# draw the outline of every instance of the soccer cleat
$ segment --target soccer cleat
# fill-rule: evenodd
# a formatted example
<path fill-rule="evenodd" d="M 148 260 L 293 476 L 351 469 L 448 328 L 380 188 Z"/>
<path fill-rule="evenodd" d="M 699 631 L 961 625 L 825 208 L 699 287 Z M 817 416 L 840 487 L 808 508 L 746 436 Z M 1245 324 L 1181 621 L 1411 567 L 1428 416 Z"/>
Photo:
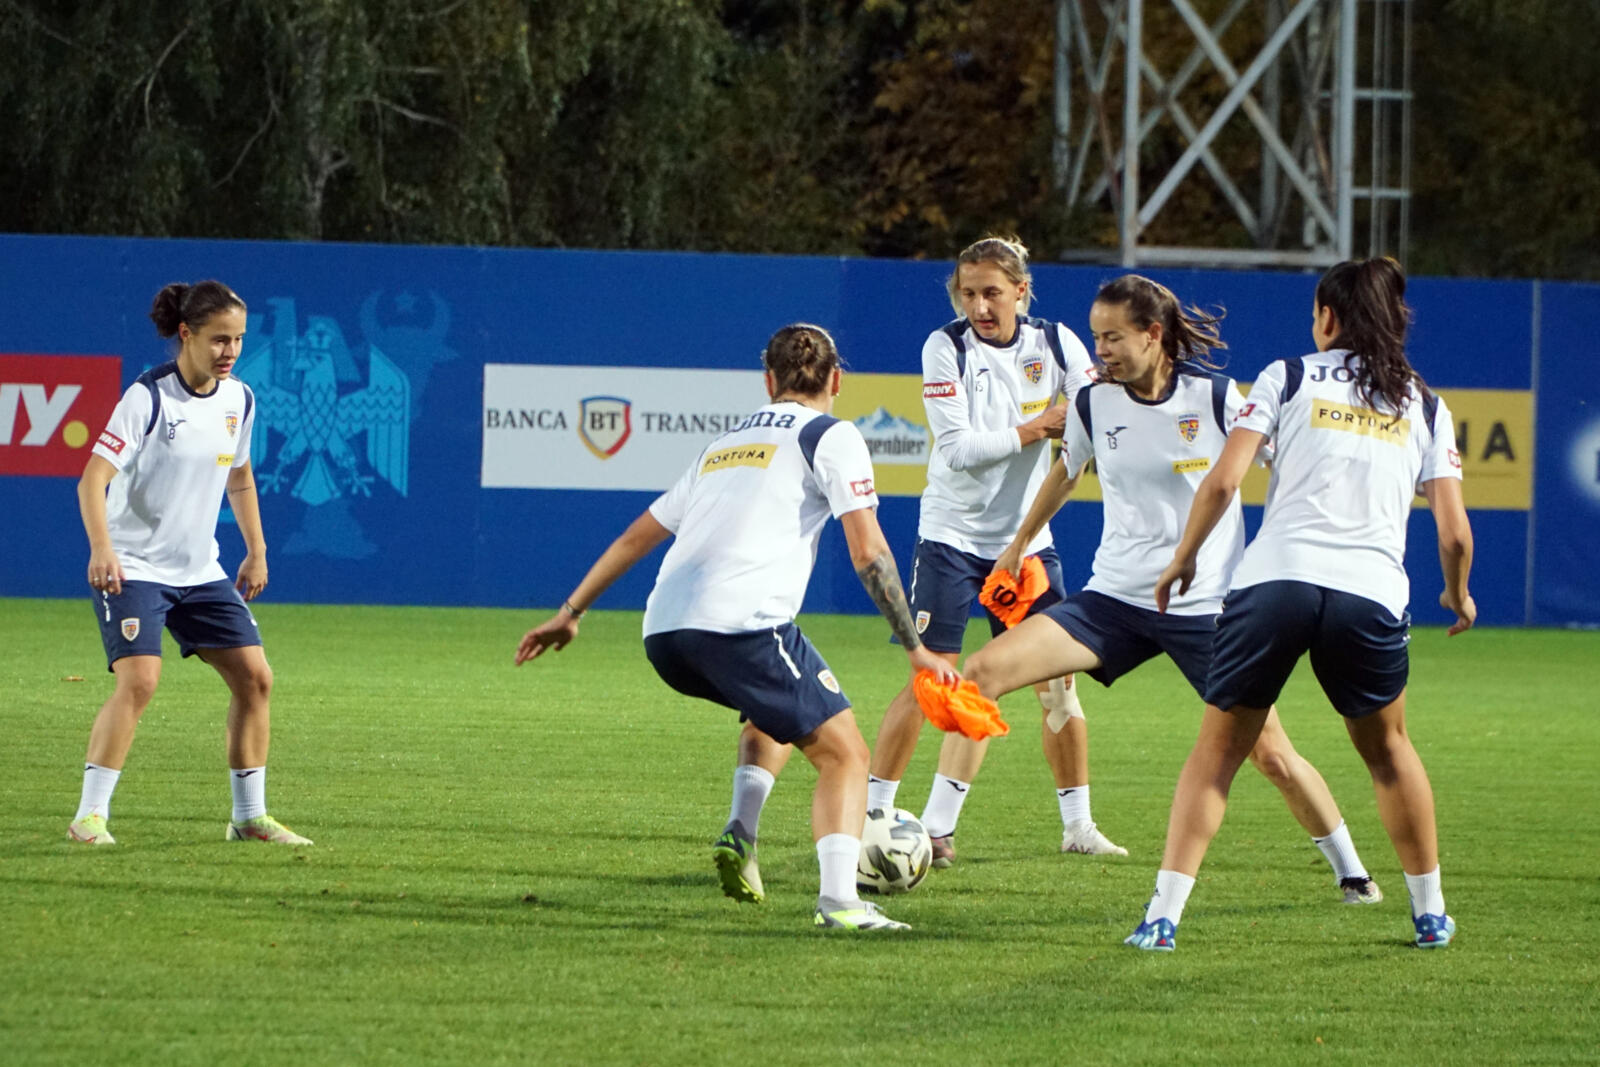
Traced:
<path fill-rule="evenodd" d="M 1413 918 L 1415 933 L 1415 946 L 1424 949 L 1444 947 L 1452 941 L 1456 928 L 1454 920 L 1449 915 L 1439 915 L 1426 914 Z"/>
<path fill-rule="evenodd" d="M 713 845 L 712 855 L 725 895 L 739 902 L 762 903 L 766 897 L 756 861 L 754 840 L 745 838 L 743 828 L 739 823 L 730 823 Z"/>
<path fill-rule="evenodd" d="M 951 867 L 955 858 L 955 852 L 953 844 L 953 834 L 930 838 L 932 853 L 931 867 L 943 869 Z"/>
<path fill-rule="evenodd" d="M 256 840 L 277 844 L 304 846 L 312 845 L 314 841 L 293 832 L 269 815 L 264 815 L 240 822 L 230 822 L 226 831 L 225 840 L 232 841 Z"/>
<path fill-rule="evenodd" d="M 94 845 L 114 845 L 116 840 L 108 831 L 106 817 L 96 813 L 92 813 L 74 821 L 69 826 L 67 837 L 70 841 Z"/>
<path fill-rule="evenodd" d="M 1376 882 L 1369 876 L 1353 877 L 1341 879 L 1340 886 L 1343 892 L 1343 903 L 1356 905 L 1367 904 L 1376 904 L 1382 901 L 1383 894 Z"/>
<path fill-rule="evenodd" d="M 818 927 L 856 931 L 887 930 L 909 930 L 909 924 L 895 921 L 884 915 L 875 904 L 859 900 L 842 900 L 819 896 L 813 924 Z"/>
<path fill-rule="evenodd" d="M 1078 820 L 1065 827 L 1061 848 L 1062 853 L 1128 856 L 1128 850 L 1111 842 L 1097 829 L 1096 824 L 1088 820 Z"/>
<path fill-rule="evenodd" d="M 1166 918 L 1141 922 L 1134 932 L 1123 940 L 1125 944 L 1142 950 L 1172 952 L 1175 948 L 1176 925 Z"/>

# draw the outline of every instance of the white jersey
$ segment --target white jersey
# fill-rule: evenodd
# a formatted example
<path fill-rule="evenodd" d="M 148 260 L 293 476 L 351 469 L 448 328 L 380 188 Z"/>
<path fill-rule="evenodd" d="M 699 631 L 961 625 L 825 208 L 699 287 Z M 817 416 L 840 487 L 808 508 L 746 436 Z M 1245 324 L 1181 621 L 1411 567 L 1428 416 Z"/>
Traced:
<path fill-rule="evenodd" d="M 1233 380 L 1223 375 L 1185 369 L 1180 365 L 1165 399 L 1147 402 L 1116 383 L 1100 383 L 1080 392 L 1068 416 L 1062 455 L 1069 475 L 1077 476 L 1090 458 L 1094 459 L 1103 494 L 1103 532 L 1086 588 L 1140 608 L 1157 611 L 1153 588 L 1181 539 L 1196 490 L 1223 450 L 1230 421 L 1245 403 Z M 1186 595 L 1174 594 L 1168 612 L 1179 615 L 1217 614 L 1244 545 L 1244 529 L 1240 496 L 1236 493 L 1215 530 L 1200 549 L 1195 577 Z"/>
<path fill-rule="evenodd" d="M 673 487 L 651 504 L 650 513 L 676 536 L 663 561 L 644 614 L 644 635 L 683 629 L 737 634 L 791 622 L 799 611 L 815 559 L 821 530 L 829 517 L 878 505 L 868 447 L 856 426 L 792 401 L 767 405 L 745 419 L 737 428 L 713 440 Z"/>
<path fill-rule="evenodd" d="M 113 548 L 127 579 L 187 587 L 224 579 L 215 532 L 230 470 L 247 465 L 254 413 L 253 392 L 241 380 L 221 379 L 210 394 L 198 395 L 188 387 L 174 361 L 146 371 L 122 395 L 92 451 L 118 469 L 107 492 L 107 520 Z"/>
<path fill-rule="evenodd" d="M 1274 436 L 1277 449 L 1262 527 L 1246 551 L 1231 583 L 1236 589 L 1273 580 L 1296 580 L 1365 597 L 1384 606 L 1398 620 L 1409 604 L 1409 582 L 1403 564 L 1407 525 L 1413 497 L 1427 480 L 1462 477 L 1452 421 L 1445 403 L 1434 394 L 1412 395 L 1398 417 L 1361 403 L 1355 393 L 1352 370 L 1361 358 L 1340 349 L 1272 363 L 1257 380 L 1233 426 Z"/>
<path fill-rule="evenodd" d="M 919 536 L 989 559 L 995 558 L 1011 543 L 1050 466 L 1049 441 L 1040 441 L 1023 448 L 1015 428 L 1040 414 L 1059 396 L 1070 402 L 1091 379 L 1092 361 L 1082 342 L 1067 328 L 1040 318 L 1019 317 L 1012 344 L 1001 346 L 983 340 L 964 318 L 930 334 L 922 353 L 924 404 L 934 443 L 928 469 L 928 484 L 921 497 Z M 1032 553 L 1052 543 L 1048 525 L 1027 548 Z"/>

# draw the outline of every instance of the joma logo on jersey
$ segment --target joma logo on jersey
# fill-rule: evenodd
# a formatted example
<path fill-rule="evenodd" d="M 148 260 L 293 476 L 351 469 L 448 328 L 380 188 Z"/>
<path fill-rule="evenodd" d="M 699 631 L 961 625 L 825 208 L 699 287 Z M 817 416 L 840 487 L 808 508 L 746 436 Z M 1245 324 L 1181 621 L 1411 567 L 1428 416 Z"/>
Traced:
<path fill-rule="evenodd" d="M 1398 445 L 1408 439 L 1410 431 L 1409 420 L 1383 415 L 1373 410 L 1332 403 L 1320 403 L 1311 409 L 1311 425 L 1315 428 L 1333 429 L 1376 438 Z"/>
<path fill-rule="evenodd" d="M 774 457 L 778 446 L 774 444 L 758 444 L 728 447 L 709 453 L 705 458 L 700 469 L 702 475 L 715 471 L 747 466 L 767 469 Z"/>
<path fill-rule="evenodd" d="M 1197 438 L 1200 428 L 1200 419 L 1198 414 L 1188 413 L 1178 417 L 1177 422 L 1178 432 L 1187 443 L 1193 443 Z"/>
<path fill-rule="evenodd" d="M 100 428 L 104 426 L 121 392 L 121 369 L 119 357 L 0 355 L 0 475 L 78 476 L 81 472 Z"/>
<path fill-rule="evenodd" d="M 599 458 L 608 459 L 617 454 L 632 435 L 631 401 L 622 397 L 597 396 L 580 399 L 578 435 L 586 447 Z"/>
<path fill-rule="evenodd" d="M 1024 376 L 1031 384 L 1037 384 L 1042 380 L 1044 365 L 1042 358 L 1031 358 L 1023 363 L 1021 368 Z"/>

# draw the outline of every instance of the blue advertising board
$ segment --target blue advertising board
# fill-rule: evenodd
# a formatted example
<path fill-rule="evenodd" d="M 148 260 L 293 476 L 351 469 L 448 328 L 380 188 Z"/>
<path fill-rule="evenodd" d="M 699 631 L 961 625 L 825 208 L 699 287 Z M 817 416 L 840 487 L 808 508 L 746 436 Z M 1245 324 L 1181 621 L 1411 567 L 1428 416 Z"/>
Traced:
<path fill-rule="evenodd" d="M 654 450 L 707 439 L 718 416 L 759 405 L 759 351 L 777 325 L 816 321 L 837 336 L 862 413 L 899 426 L 922 417 L 915 396 L 923 339 L 953 316 L 944 285 L 950 264 L 828 258 L 0 236 L 0 522 L 0 595 L 82 596 L 86 553 L 74 485 L 95 433 L 91 382 L 68 381 L 80 365 L 113 375 L 119 388 L 172 355 L 145 317 L 153 293 L 170 281 L 223 278 L 249 302 L 249 330 L 237 374 L 254 388 L 260 405 L 251 447 L 272 563 L 271 598 L 291 602 L 554 606 L 598 553 L 655 495 L 607 478 Z M 1596 415 L 1593 392 L 1538 393 L 1538 464 L 1533 463 L 1534 379 L 1577 381 L 1584 337 L 1600 336 L 1600 287 L 1415 278 L 1408 297 L 1417 309 L 1412 358 L 1457 414 L 1478 549 L 1474 585 L 1485 624 L 1593 622 L 1600 580 L 1577 556 L 1600 502 L 1570 471 Z M 1314 274 L 1152 270 L 1186 300 L 1226 308 L 1229 371 L 1245 383 L 1271 360 L 1308 351 Z M 1086 337 L 1088 304 L 1115 268 L 1039 265 L 1033 313 L 1062 321 Z M 871 612 L 837 533 L 825 535 L 805 610 Z M 1070 584 L 1084 580 L 1100 528 L 1098 501 L 1072 502 L 1053 523 Z M 1442 621 L 1432 521 L 1423 508 L 1412 519 L 1409 546 L 1417 621 Z M 915 538 L 917 497 L 909 490 L 884 493 L 879 516 L 904 568 Z M 642 607 L 656 567 L 649 559 L 616 586 L 602 606 Z M 226 511 L 219 532 L 225 566 L 235 566 L 242 549 Z M 512 478 L 496 482 L 485 441 L 498 441 Z M 916 485 L 911 466 L 879 479 L 884 484 Z M 527 381 L 516 395 L 496 395 L 506 381 Z M 580 380 L 559 393 L 556 369 Z M 609 417 L 610 437 L 583 421 Z"/>

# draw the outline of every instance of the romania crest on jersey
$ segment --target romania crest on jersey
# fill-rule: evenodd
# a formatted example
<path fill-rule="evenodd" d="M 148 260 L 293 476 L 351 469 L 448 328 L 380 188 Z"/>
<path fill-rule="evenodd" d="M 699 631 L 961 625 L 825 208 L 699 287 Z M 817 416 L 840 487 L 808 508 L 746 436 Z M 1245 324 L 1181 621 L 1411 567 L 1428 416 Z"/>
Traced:
<path fill-rule="evenodd" d="M 1196 440 L 1200 427 L 1200 417 L 1196 414 L 1191 413 L 1179 416 L 1177 422 L 1179 433 L 1187 443 L 1192 443 Z"/>
<path fill-rule="evenodd" d="M 230 438 L 236 437 L 239 420 L 237 413 L 229 411 L 225 416 L 225 423 L 227 432 Z"/>
<path fill-rule="evenodd" d="M 1030 358 L 1022 364 L 1022 372 L 1029 383 L 1037 384 L 1042 380 L 1044 365 L 1042 358 Z"/>

